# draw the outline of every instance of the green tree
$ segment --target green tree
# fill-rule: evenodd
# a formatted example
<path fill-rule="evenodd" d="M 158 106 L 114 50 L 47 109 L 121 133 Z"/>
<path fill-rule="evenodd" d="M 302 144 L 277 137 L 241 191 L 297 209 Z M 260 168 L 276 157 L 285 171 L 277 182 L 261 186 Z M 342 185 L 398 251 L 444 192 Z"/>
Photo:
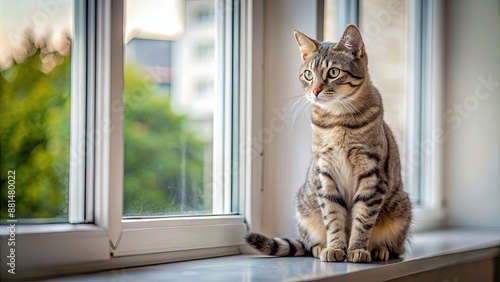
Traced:
<path fill-rule="evenodd" d="M 124 215 L 150 215 L 175 214 L 189 212 L 206 212 L 210 210 L 209 203 L 204 202 L 203 170 L 204 162 L 203 158 L 204 154 L 203 150 L 206 145 L 187 127 L 188 121 L 186 116 L 177 114 L 173 111 L 168 98 L 168 91 L 162 91 L 146 78 L 139 67 L 130 64 L 125 67 L 125 98 L 124 102 L 125 110 L 125 178 Z"/>
<path fill-rule="evenodd" d="M 26 54 L 25 60 L 21 62 L 15 62 L 9 69 L 1 70 L 0 83 L 0 131 L 1 165 L 0 174 L 2 219 L 8 218 L 6 206 L 8 189 L 7 176 L 8 171 L 15 170 L 16 174 L 16 218 L 63 218 L 67 215 L 66 200 L 68 183 L 69 133 L 70 55 L 65 56 L 55 51 L 50 51 L 43 45 L 35 45 L 34 41 L 30 36 L 24 43 L 24 49 L 17 50 Z"/>
<path fill-rule="evenodd" d="M 20 52 L 26 52 L 26 58 L 6 69 L 0 69 L 0 183 L 1 219 L 8 219 L 6 204 L 8 192 L 7 174 L 9 170 L 16 170 L 16 218 L 50 218 L 57 221 L 67 220 L 67 203 L 69 170 L 70 88 L 71 56 L 55 51 L 50 52 L 44 45 L 37 45 L 29 38 Z M 206 145 L 197 135 L 195 131 L 189 129 L 187 117 L 176 113 L 172 110 L 166 91 L 162 91 L 151 82 L 144 78 L 137 66 L 127 65 L 125 71 L 124 105 L 125 109 L 124 123 L 125 129 L 125 165 L 124 214 L 135 216 L 175 214 L 187 212 L 206 212 L 210 210 L 210 202 L 204 200 L 204 149 Z"/>

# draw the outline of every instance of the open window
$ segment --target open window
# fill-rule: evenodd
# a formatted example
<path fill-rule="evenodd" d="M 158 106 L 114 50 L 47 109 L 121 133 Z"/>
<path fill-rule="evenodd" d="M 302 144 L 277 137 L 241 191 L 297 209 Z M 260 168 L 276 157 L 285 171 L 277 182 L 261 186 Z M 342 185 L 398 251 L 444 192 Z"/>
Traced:
<path fill-rule="evenodd" d="M 236 253 L 246 231 L 243 214 L 238 145 L 240 134 L 239 93 L 240 15 L 245 5 L 236 0 L 88 1 L 53 1 L 48 4 L 39 1 L 1 2 L 2 26 L 17 27 L 6 33 L 19 50 L 5 43 L 1 44 L 2 52 L 1 102 L 2 112 L 2 138 L 2 224 L 15 224 L 17 262 L 25 268 L 43 271 L 43 267 L 98 261 L 110 261 L 114 257 L 200 249 L 198 258 L 210 251 L 210 255 Z M 8 170 L 15 173 L 15 216 L 9 217 L 10 210 L 3 208 L 9 197 Z M 11 235 L 2 227 L 2 265 L 8 254 L 4 246 Z M 29 28 L 23 29 L 26 18 Z"/>

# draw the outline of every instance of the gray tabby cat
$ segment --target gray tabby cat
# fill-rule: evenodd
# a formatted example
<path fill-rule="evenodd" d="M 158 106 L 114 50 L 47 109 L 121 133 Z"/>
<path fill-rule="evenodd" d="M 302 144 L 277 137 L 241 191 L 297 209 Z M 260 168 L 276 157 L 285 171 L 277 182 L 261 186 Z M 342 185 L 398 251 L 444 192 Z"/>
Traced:
<path fill-rule="evenodd" d="M 410 200 L 403 188 L 398 148 L 392 133 L 383 119 L 383 108 L 381 96 L 370 80 L 367 66 L 368 60 L 359 30 L 353 25 L 348 25 L 338 43 L 318 42 L 297 31 L 295 37 L 300 49 L 303 62 L 300 72 L 300 80 L 310 102 L 314 104 L 311 121 L 313 159 L 308 174 L 306 183 L 301 187 L 296 198 L 297 215 L 300 240 L 271 238 L 253 232 L 246 236 L 246 241 L 263 254 L 282 256 L 300 256 L 309 254 L 326 262 L 340 262 L 346 259 L 350 262 L 369 262 L 373 259 L 384 260 L 402 255 L 412 219 Z"/>

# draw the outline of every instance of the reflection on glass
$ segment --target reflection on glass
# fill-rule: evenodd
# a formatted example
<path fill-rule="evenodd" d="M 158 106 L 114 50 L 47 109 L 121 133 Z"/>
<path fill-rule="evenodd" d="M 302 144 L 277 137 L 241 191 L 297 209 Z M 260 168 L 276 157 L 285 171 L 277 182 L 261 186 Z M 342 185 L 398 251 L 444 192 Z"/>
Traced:
<path fill-rule="evenodd" d="M 168 215 L 197 214 L 207 214 L 212 212 L 212 174 L 214 79 L 216 73 L 214 4 L 214 0 L 163 0 L 149 1 L 127 0 L 126 5 L 125 82 L 124 100 L 125 106 L 125 165 L 124 216 L 134 217 Z"/>
<path fill-rule="evenodd" d="M 0 0 L 0 161 L 0 183 L 1 187 L 0 202 L 2 223 L 16 218 L 17 223 L 40 222 L 67 222 L 68 183 L 70 90 L 70 57 L 74 7 L 72 1 L 54 1 L 50 2 L 31 0 L 12 1 Z M 15 174 L 15 179 L 7 177 Z"/>

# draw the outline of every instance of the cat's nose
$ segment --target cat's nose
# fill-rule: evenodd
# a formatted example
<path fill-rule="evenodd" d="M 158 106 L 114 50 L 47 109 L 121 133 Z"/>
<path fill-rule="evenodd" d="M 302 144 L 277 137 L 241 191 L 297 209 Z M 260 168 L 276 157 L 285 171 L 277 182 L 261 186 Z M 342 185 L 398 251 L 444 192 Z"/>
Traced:
<path fill-rule="evenodd" d="M 316 97 L 320 94 L 321 90 L 322 89 L 317 88 L 319 89 L 313 89 L 312 91 Z"/>

